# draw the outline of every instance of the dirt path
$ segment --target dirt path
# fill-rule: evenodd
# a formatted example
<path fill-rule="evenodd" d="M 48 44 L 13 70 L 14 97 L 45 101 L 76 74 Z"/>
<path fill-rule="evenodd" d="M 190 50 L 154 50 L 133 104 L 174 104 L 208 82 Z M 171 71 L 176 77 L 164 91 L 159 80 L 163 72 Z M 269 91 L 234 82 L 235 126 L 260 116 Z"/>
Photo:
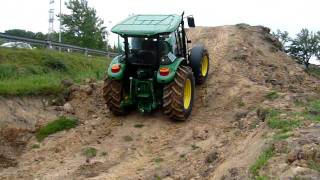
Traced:
<path fill-rule="evenodd" d="M 182 123 L 173 122 L 159 112 L 147 116 L 143 116 L 135 112 L 123 117 L 114 117 L 106 108 L 101 96 L 101 84 L 97 84 L 97 88 L 91 96 L 81 92 L 75 92 L 70 102 L 75 110 L 75 116 L 80 119 L 81 124 L 74 129 L 53 135 L 44 140 L 38 149 L 31 148 L 37 141 L 33 138 L 29 141 L 23 153 L 20 157 L 17 167 L 8 168 L 0 172 L 0 178 L 29 179 L 39 178 L 44 179 L 170 179 L 245 179 L 249 178 L 248 168 L 260 153 L 267 140 L 261 136 L 268 130 L 258 117 L 256 110 L 265 100 L 264 95 L 274 89 L 287 93 L 289 84 L 298 91 L 302 91 L 301 82 L 293 82 L 289 75 L 291 70 L 297 76 L 304 72 L 280 52 L 272 52 L 273 45 L 264 38 L 264 30 L 260 27 L 242 29 L 236 26 L 224 26 L 213 28 L 197 28 L 188 32 L 189 38 L 196 42 L 204 42 L 209 51 L 211 67 L 207 83 L 201 87 L 197 87 L 195 108 L 189 122 Z M 84 147 L 95 147 L 98 151 L 97 157 L 87 160 L 82 154 Z M 314 80 L 302 74 L 308 87 L 313 88 Z M 282 83 L 269 84 L 274 81 Z"/>

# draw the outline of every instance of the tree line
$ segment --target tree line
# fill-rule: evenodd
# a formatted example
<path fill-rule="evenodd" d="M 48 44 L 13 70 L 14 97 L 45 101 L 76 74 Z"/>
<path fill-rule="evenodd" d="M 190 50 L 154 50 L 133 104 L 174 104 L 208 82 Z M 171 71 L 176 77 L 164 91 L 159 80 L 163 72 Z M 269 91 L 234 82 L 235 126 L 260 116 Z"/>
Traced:
<path fill-rule="evenodd" d="M 117 49 L 114 45 L 112 48 L 108 42 L 108 31 L 106 30 L 106 26 L 104 26 L 104 22 L 97 14 L 96 10 L 88 5 L 88 0 L 70 0 L 65 3 L 66 7 L 70 10 L 70 14 L 62 14 L 61 17 L 57 16 L 59 18 L 61 18 L 62 32 L 61 31 L 62 39 L 62 43 L 70 44 L 89 48 L 102 50 L 117 51 Z M 28 31 L 21 29 L 11 29 L 4 32 L 5 33 L 11 35 L 22 37 L 43 40 L 47 40 L 50 36 L 50 40 L 58 42 L 59 38 L 59 32 L 54 32 L 50 34 L 46 34 L 41 32 L 34 32 Z"/>
<path fill-rule="evenodd" d="M 297 60 L 298 63 L 303 64 L 305 65 L 306 69 L 309 69 L 310 61 L 311 57 L 316 57 L 320 62 L 320 31 L 316 32 L 311 31 L 305 28 L 304 28 L 298 34 L 297 33 L 295 39 L 290 37 L 288 32 L 286 31 L 277 30 L 277 31 L 272 34 L 281 42 L 282 46 L 282 50 L 292 57 Z"/>

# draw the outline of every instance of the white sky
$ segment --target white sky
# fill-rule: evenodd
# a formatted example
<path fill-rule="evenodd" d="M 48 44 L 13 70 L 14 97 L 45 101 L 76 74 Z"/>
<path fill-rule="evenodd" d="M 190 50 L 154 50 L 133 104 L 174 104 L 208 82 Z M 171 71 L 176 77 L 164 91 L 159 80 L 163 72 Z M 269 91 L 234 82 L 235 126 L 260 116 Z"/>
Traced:
<path fill-rule="evenodd" d="M 149 13 L 153 14 L 162 13 L 162 14 L 171 13 L 180 14 L 183 10 L 187 15 L 192 14 L 195 18 L 196 25 L 201 26 L 215 26 L 231 24 L 244 23 L 252 25 L 263 25 L 271 28 L 274 30 L 279 29 L 288 31 L 292 37 L 303 28 L 308 28 L 314 31 L 320 30 L 320 0 L 267 0 L 263 1 L 259 0 L 189 0 L 113 0 L 109 1 L 105 0 L 88 0 L 90 6 L 95 8 L 99 16 L 105 21 L 105 25 L 109 28 L 116 23 L 127 17 L 130 14 L 140 14 Z M 0 32 L 10 29 L 16 28 L 34 31 L 40 31 L 46 33 L 48 30 L 48 20 L 49 0 L 1 0 L 0 11 Z M 59 0 L 55 0 L 56 5 L 55 12 L 57 15 L 59 11 Z M 58 29 L 58 18 L 55 22 L 56 31 Z M 61 11 L 67 12 L 64 6 Z M 115 36 L 111 36 L 113 41 Z"/>

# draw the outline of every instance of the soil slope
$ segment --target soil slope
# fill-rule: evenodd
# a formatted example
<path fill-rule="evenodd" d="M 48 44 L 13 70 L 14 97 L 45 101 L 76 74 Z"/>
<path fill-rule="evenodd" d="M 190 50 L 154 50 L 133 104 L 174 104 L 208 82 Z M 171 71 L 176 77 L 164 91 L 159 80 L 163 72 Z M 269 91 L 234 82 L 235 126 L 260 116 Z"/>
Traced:
<path fill-rule="evenodd" d="M 40 143 L 40 148 L 31 148 L 36 142 L 35 138 L 31 137 L 23 148 L 21 155 L 16 157 L 16 164 L 10 165 L 0 171 L 0 179 L 88 179 L 233 179 L 250 179 L 249 168 L 267 145 L 269 141 L 265 136 L 272 132 L 258 115 L 257 108 L 264 106 L 291 108 L 295 97 L 319 97 L 319 80 L 305 73 L 303 69 L 290 58 L 279 50 L 279 44 L 269 33 L 269 29 L 262 27 L 253 27 L 245 25 L 236 26 L 208 27 L 199 27 L 188 30 L 188 37 L 195 43 L 200 42 L 204 43 L 210 53 L 210 72 L 206 84 L 196 88 L 196 98 L 195 107 L 189 121 L 181 123 L 171 121 L 159 111 L 145 117 L 135 111 L 124 117 L 114 117 L 106 108 L 101 95 L 101 82 L 91 84 L 93 92 L 77 90 L 73 91 L 69 102 L 74 110 L 74 114 L 68 114 L 76 117 L 80 120 L 80 125 L 73 129 L 52 135 Z M 85 147 L 94 147 L 98 152 L 96 157 L 88 159 L 82 154 Z M 277 91 L 280 95 L 280 99 L 272 102 L 264 96 L 273 91 Z M 58 110 L 62 108 L 57 108 L 59 113 L 67 113 Z"/>

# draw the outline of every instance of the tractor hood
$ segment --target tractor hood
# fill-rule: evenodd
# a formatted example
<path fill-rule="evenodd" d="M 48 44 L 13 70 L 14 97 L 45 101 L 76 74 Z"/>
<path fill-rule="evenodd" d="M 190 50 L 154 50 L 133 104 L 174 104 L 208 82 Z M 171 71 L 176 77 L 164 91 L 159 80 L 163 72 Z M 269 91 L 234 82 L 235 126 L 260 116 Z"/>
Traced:
<path fill-rule="evenodd" d="M 111 29 L 112 32 L 118 34 L 122 36 L 153 36 L 159 34 L 170 33 L 176 30 L 181 22 L 182 18 L 182 16 L 178 15 L 135 15 L 129 17 L 123 21 L 116 25 Z"/>

